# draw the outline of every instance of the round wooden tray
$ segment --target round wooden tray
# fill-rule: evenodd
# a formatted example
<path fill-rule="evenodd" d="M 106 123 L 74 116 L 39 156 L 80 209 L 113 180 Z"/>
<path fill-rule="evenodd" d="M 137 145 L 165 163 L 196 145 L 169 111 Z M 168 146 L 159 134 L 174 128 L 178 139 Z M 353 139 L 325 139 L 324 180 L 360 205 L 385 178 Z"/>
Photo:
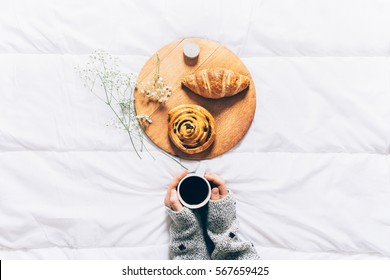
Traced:
<path fill-rule="evenodd" d="M 207 99 L 196 94 L 181 85 L 181 78 L 202 69 L 218 67 L 227 68 L 250 77 L 250 73 L 240 59 L 232 52 L 217 42 L 199 38 L 188 38 L 175 41 L 163 47 L 146 62 L 139 74 L 138 82 L 152 81 L 156 71 L 156 57 L 158 52 L 160 59 L 160 74 L 172 89 L 172 94 L 168 101 L 157 109 L 158 103 L 149 100 L 136 89 L 135 94 L 135 107 L 138 115 L 151 115 L 152 124 L 141 123 L 147 136 L 160 148 L 171 154 L 181 158 L 197 160 L 213 158 L 226 152 L 235 146 L 243 137 L 249 128 L 254 116 L 256 104 L 256 93 L 252 79 L 249 87 L 237 95 L 220 99 Z M 181 104 L 197 104 L 207 109 L 215 117 L 216 129 L 216 138 L 213 144 L 206 150 L 197 154 L 190 155 L 178 150 L 168 137 L 168 111 Z M 183 46 L 186 41 L 194 41 L 200 46 L 200 53 L 198 59 L 194 62 L 188 61 L 183 54 Z"/>

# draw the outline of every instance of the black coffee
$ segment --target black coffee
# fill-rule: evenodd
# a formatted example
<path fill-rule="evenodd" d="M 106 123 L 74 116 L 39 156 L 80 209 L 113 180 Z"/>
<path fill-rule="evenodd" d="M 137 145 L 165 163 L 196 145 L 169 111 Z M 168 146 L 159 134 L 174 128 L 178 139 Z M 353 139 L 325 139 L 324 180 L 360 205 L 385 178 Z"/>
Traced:
<path fill-rule="evenodd" d="M 182 181 L 181 185 L 179 190 L 181 198 L 187 203 L 191 205 L 196 205 L 204 201 L 206 198 L 209 192 L 208 186 L 204 179 L 195 176 L 191 176 Z"/>

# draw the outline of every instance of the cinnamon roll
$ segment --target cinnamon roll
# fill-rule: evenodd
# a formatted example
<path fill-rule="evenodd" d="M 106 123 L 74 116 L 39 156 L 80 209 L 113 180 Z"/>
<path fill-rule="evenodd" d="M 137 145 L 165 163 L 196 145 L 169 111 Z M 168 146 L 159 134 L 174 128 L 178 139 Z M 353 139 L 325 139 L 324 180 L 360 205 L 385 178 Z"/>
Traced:
<path fill-rule="evenodd" d="M 188 154 L 194 154 L 202 152 L 211 146 L 215 139 L 215 124 L 213 116 L 204 108 L 198 105 L 184 104 L 176 107 L 169 111 L 168 116 L 168 131 L 169 137 L 176 147 Z"/>

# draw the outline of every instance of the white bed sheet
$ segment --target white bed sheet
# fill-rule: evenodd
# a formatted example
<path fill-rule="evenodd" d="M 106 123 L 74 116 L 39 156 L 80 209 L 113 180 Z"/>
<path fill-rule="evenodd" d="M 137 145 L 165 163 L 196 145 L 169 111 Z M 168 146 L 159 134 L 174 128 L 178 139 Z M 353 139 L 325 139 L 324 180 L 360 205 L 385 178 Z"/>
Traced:
<path fill-rule="evenodd" d="M 221 175 L 235 194 L 242 234 L 253 242 L 263 259 L 355 259 L 390 258 L 390 171 L 389 167 L 390 121 L 390 2 L 378 0 L 297 1 L 285 0 L 198 1 L 54 0 L 1 0 L 0 16 L 0 259 L 168 259 L 169 222 L 162 203 L 167 183 L 180 171 L 180 167 L 152 148 L 156 161 L 145 154 L 141 162 L 131 150 L 125 134 L 105 125 L 111 117 L 110 111 L 83 87 L 73 67 L 84 62 L 93 49 L 102 48 L 118 56 L 127 71 L 138 72 L 151 54 L 168 42 L 185 37 L 203 37 L 219 41 L 240 56 L 251 72 L 257 91 L 257 106 L 255 118 L 249 132 L 236 148 L 221 156 L 205 162 L 209 169 Z M 182 161 L 191 168 L 198 162 Z"/>

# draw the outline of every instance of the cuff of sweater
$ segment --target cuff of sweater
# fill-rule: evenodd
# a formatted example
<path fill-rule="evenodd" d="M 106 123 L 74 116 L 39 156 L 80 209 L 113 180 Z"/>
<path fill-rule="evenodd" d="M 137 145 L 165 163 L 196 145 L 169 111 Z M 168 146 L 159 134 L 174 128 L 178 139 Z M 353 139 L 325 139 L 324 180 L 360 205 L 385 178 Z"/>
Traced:
<path fill-rule="evenodd" d="M 235 201 L 235 200 L 231 191 L 229 190 L 227 195 L 221 199 L 215 200 L 210 200 L 209 203 L 211 207 L 220 208 L 226 207 L 228 205 L 233 205 L 234 207 Z"/>
<path fill-rule="evenodd" d="M 221 229 L 225 228 L 230 226 L 230 225 L 236 217 L 235 200 L 230 191 L 229 194 L 223 198 L 218 200 L 210 200 L 209 203 L 208 221 L 210 226 L 213 228 L 214 225 L 218 225 L 218 227 L 222 227 Z"/>
<path fill-rule="evenodd" d="M 171 218 L 174 223 L 183 227 L 190 226 L 188 225 L 193 225 L 197 223 L 197 220 L 195 214 L 189 209 L 185 207 L 179 211 L 174 211 L 169 208 L 166 207 L 166 208 L 168 214 Z"/>

